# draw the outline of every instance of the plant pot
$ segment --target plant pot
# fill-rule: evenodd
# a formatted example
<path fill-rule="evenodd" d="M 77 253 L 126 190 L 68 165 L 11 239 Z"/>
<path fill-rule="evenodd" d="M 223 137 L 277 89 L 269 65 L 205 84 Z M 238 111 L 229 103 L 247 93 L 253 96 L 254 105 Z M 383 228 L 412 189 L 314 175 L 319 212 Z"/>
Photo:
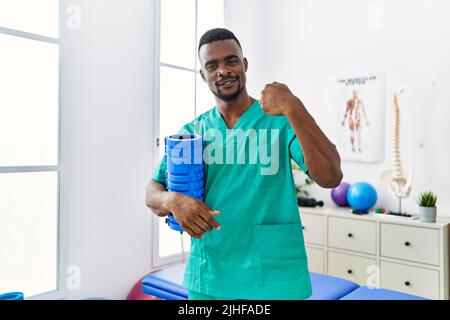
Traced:
<path fill-rule="evenodd" d="M 425 222 L 435 222 L 437 213 L 436 214 L 437 208 L 435 207 L 427 207 L 419 206 L 419 211 L 420 221 Z"/>

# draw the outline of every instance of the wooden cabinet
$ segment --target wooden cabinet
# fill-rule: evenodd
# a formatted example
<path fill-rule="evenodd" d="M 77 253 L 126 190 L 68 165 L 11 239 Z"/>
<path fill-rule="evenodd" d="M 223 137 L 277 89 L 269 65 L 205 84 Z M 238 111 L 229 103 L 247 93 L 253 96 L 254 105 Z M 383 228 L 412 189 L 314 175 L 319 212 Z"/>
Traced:
<path fill-rule="evenodd" d="M 331 247 L 359 252 L 363 253 L 374 254 L 376 253 L 376 223 L 369 221 L 362 221 L 336 217 L 329 217 L 328 222 L 328 246 Z"/>
<path fill-rule="evenodd" d="M 439 299 L 439 270 L 425 268 L 406 265 L 402 263 L 396 263 L 381 260 L 380 265 L 380 286 L 383 288 L 400 291 L 433 299 Z"/>
<path fill-rule="evenodd" d="M 380 233 L 383 237 L 380 237 L 381 243 L 381 256 L 412 261 L 438 266 L 439 264 L 439 231 L 440 230 L 420 227 L 407 226 L 382 223 Z"/>
<path fill-rule="evenodd" d="M 377 286 L 388 289 L 400 291 L 433 299 L 450 299 L 449 292 L 450 283 L 449 270 L 449 234 L 450 217 L 439 217 L 435 223 L 424 223 L 416 219 L 372 213 L 365 215 L 352 214 L 351 209 L 330 206 L 321 208 L 299 208 L 308 256 L 308 263 L 310 271 L 326 274 L 350 280 L 362 285 Z"/>
<path fill-rule="evenodd" d="M 341 253 L 330 251 L 328 253 L 328 273 L 329 275 L 349 280 L 358 283 L 366 283 L 367 276 L 367 272 L 368 268 L 372 265 L 376 265 L 376 260 L 372 258 L 363 257 L 345 253 Z"/>
<path fill-rule="evenodd" d="M 311 272 L 321 273 L 325 273 L 324 264 L 324 250 L 311 247 L 306 247 L 308 259 L 308 267 Z"/>
<path fill-rule="evenodd" d="M 322 215 L 307 214 L 302 217 L 302 225 L 305 242 L 312 244 L 319 245 L 325 245 L 326 237 L 326 217 Z"/>

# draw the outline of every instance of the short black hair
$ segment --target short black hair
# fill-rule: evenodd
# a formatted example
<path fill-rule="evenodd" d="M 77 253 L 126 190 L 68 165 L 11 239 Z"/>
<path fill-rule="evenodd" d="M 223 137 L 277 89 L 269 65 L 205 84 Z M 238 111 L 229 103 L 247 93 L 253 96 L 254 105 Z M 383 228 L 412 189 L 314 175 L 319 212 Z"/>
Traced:
<path fill-rule="evenodd" d="M 200 39 L 198 48 L 198 52 L 199 52 L 201 47 L 205 44 L 217 41 L 224 40 L 232 39 L 233 40 L 237 43 L 240 49 L 242 50 L 241 44 L 234 34 L 229 30 L 222 28 L 213 28 L 215 29 L 211 29 L 204 33 Z"/>

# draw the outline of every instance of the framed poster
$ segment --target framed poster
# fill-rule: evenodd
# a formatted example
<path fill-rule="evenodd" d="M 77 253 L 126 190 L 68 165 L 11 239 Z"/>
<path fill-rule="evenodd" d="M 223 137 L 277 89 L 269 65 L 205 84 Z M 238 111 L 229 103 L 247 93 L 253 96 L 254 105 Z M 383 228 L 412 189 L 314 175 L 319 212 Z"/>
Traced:
<path fill-rule="evenodd" d="M 330 79 L 328 91 L 328 106 L 334 133 L 334 140 L 337 146 L 343 161 L 374 162 L 380 162 L 384 161 L 385 120 L 385 83 L 383 75 L 376 74 L 345 77 L 338 77 Z"/>

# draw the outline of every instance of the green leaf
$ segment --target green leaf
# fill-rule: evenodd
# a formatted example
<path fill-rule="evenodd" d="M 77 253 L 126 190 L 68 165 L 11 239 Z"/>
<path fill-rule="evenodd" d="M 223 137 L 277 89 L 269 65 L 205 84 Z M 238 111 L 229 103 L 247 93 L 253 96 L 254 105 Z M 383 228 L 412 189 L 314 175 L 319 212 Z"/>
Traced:
<path fill-rule="evenodd" d="M 436 205 L 437 199 L 437 195 L 436 195 L 431 191 L 426 191 L 428 192 L 424 192 L 420 193 L 419 200 L 419 205 L 425 207 L 435 207 Z"/>

